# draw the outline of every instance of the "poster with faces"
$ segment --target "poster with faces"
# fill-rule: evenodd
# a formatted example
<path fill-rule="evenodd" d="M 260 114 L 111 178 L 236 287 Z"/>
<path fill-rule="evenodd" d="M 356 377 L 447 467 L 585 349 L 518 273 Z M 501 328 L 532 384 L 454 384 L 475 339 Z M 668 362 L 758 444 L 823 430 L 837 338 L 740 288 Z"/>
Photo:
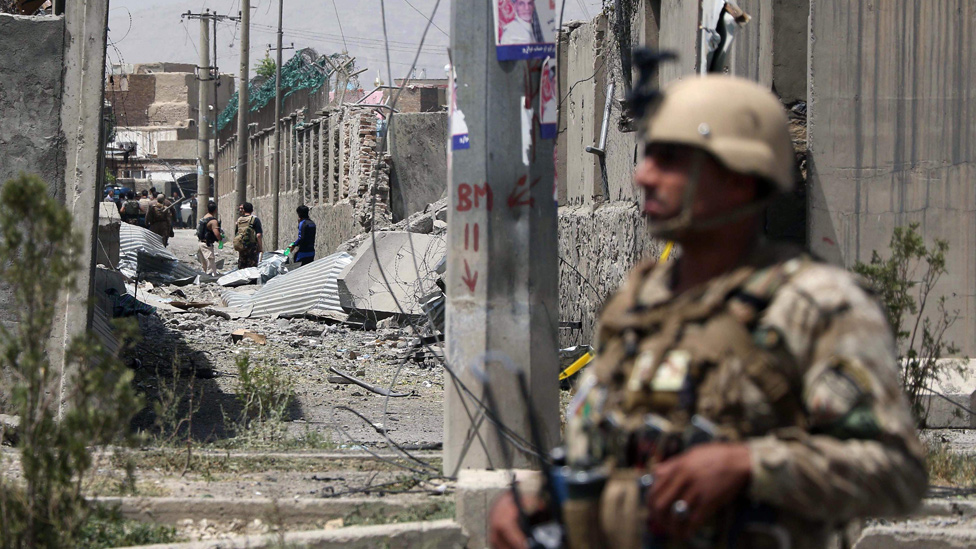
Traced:
<path fill-rule="evenodd" d="M 555 57 L 555 46 L 557 21 L 556 17 L 555 0 L 493 0 L 496 5 L 495 13 L 497 57 L 499 61 L 530 59 L 544 59 L 548 57 Z"/>
<path fill-rule="evenodd" d="M 542 139 L 552 139 L 556 137 L 557 133 L 557 73 L 555 60 L 552 58 L 547 58 L 543 63 L 540 78 L 540 134 Z"/>

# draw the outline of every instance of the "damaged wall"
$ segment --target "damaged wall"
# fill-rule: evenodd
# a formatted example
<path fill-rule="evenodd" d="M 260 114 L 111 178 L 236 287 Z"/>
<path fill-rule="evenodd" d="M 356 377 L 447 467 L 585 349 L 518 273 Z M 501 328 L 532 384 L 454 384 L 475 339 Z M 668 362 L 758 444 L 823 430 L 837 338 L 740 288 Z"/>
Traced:
<path fill-rule="evenodd" d="M 916 221 L 928 245 L 938 238 L 949 240 L 948 271 L 937 287 L 938 293 L 949 298 L 948 307 L 961 315 L 948 335 L 965 357 L 976 354 L 976 221 L 976 195 L 972 189 L 976 174 L 976 95 L 974 63 L 976 56 L 976 4 L 954 0 L 895 2 L 812 0 L 810 14 L 809 144 L 810 148 L 809 239 L 811 249 L 825 259 L 848 267 L 859 261 L 870 261 L 873 249 L 885 256 L 893 229 Z"/>
<path fill-rule="evenodd" d="M 447 162 L 448 118 L 446 112 L 430 113 L 403 113 L 394 116 L 389 137 L 392 163 L 390 203 L 394 221 L 402 220 L 415 213 L 424 211 L 427 205 L 446 196 L 447 174 Z"/>
<path fill-rule="evenodd" d="M 381 173 L 375 176 L 373 170 L 379 156 L 376 152 L 376 118 L 374 109 L 364 106 L 328 109 L 319 112 L 317 118 L 306 120 L 303 114 L 296 113 L 286 118 L 282 126 L 281 173 L 279 183 L 279 249 L 297 238 L 297 206 L 304 204 L 310 207 L 310 216 L 317 226 L 316 252 L 320 257 L 332 253 L 338 245 L 354 236 L 370 229 L 372 217 L 370 193 L 374 187 L 377 198 L 376 217 L 378 227 L 389 225 L 391 220 L 389 205 L 389 163 L 387 158 L 381 165 Z M 249 140 L 248 201 L 255 205 L 255 213 L 262 221 L 266 248 L 271 249 L 274 239 L 272 224 L 271 169 L 273 164 L 274 127 L 251 133 Z M 223 145 L 218 154 L 216 169 L 220 171 L 219 214 L 228 235 L 232 234 L 237 204 L 234 167 L 237 163 L 236 136 Z"/>
<path fill-rule="evenodd" d="M 105 2 L 79 0 L 68 3 L 65 16 L 45 16 L 29 17 L 0 14 L 0 89 L 0 183 L 23 172 L 37 174 L 47 181 L 52 195 L 64 203 L 71 213 L 81 245 L 75 288 L 67 290 L 56 298 L 54 323 L 48 347 L 52 364 L 64 375 L 65 341 L 90 329 L 92 311 L 88 305 L 93 286 L 98 200 L 107 16 L 108 8 Z M 0 287 L 0 322 L 8 323 L 14 319 L 8 290 Z"/>

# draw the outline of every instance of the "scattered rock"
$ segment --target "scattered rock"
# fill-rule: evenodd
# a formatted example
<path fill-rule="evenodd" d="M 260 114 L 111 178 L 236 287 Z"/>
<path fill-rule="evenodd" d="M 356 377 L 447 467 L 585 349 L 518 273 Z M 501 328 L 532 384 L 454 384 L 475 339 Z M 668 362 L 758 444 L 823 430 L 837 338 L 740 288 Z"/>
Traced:
<path fill-rule="evenodd" d="M 396 318 L 391 316 L 385 319 L 378 321 L 376 325 L 377 330 L 395 329 L 399 327 Z"/>
<path fill-rule="evenodd" d="M 434 225 L 434 220 L 431 216 L 424 215 L 413 221 L 407 226 L 407 232 L 425 234 L 429 234 L 433 231 Z"/>

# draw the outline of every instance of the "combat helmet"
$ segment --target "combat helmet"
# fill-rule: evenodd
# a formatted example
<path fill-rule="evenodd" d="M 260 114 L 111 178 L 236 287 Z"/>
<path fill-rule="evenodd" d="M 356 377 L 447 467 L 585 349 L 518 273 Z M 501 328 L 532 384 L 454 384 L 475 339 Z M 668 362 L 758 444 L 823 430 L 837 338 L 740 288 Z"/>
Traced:
<path fill-rule="evenodd" d="M 756 83 L 740 78 L 718 75 L 688 78 L 671 84 L 658 94 L 642 113 L 639 123 L 640 136 L 645 144 L 671 144 L 691 147 L 711 156 L 730 171 L 759 178 L 767 191 L 759 202 L 716 219 L 694 221 L 694 228 L 719 225 L 762 210 L 773 196 L 793 190 L 794 158 L 785 110 L 775 95 Z M 675 229 L 689 228 L 692 223 L 690 211 L 698 181 L 697 169 L 686 195 L 683 215 L 671 223 L 665 222 L 659 227 L 651 227 L 652 232 L 665 233 Z"/>

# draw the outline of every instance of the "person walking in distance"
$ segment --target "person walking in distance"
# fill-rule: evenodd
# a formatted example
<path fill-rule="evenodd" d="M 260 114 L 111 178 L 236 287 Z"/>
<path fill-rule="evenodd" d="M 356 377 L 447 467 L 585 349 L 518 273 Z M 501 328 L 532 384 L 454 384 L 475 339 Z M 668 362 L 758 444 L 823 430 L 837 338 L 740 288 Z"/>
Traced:
<path fill-rule="evenodd" d="M 679 243 L 682 252 L 675 261 L 640 263 L 603 307 L 596 335 L 597 356 L 582 376 L 566 414 L 567 497 L 559 503 L 526 497 L 524 509 L 561 507 L 568 547 L 767 548 L 807 549 L 848 546 L 842 532 L 848 522 L 861 517 L 909 514 L 928 489 L 925 456 L 901 382 L 894 337 L 881 306 L 861 281 L 844 269 L 823 263 L 798 248 L 763 238 L 764 209 L 774 197 L 793 190 L 795 161 L 786 114 L 777 96 L 754 82 L 725 76 L 705 76 L 672 83 L 660 96 L 638 90 L 647 110 L 638 120 L 643 157 L 633 178 L 643 195 L 640 205 L 652 235 Z M 510 493 L 497 500 L 490 517 L 490 537 L 493 547 L 526 547 L 525 520 Z"/>
<path fill-rule="evenodd" d="M 199 243 L 198 256 L 203 271 L 212 276 L 217 276 L 216 259 L 214 244 L 220 241 L 222 237 L 221 235 L 220 222 L 216 217 L 217 205 L 213 202 L 209 202 L 207 207 L 208 213 L 200 221 L 197 227 L 197 236 Z"/>
<path fill-rule="evenodd" d="M 239 207 L 242 216 L 237 219 L 235 230 L 234 248 L 239 254 L 238 268 L 240 269 L 257 266 L 263 249 L 263 239 L 262 228 L 260 219 L 253 215 L 253 204 L 246 202 Z"/>
<path fill-rule="evenodd" d="M 299 219 L 298 238 L 288 247 L 294 251 L 293 262 L 303 265 L 310 263 L 314 260 L 315 252 L 316 225 L 309 217 L 309 207 L 302 205 L 296 209 Z"/>
<path fill-rule="evenodd" d="M 168 246 L 168 240 L 173 234 L 173 225 L 172 208 L 166 204 L 169 202 L 163 194 L 159 194 L 155 204 L 151 206 L 146 215 L 146 223 L 148 229 L 161 237 L 164 246 Z"/>

